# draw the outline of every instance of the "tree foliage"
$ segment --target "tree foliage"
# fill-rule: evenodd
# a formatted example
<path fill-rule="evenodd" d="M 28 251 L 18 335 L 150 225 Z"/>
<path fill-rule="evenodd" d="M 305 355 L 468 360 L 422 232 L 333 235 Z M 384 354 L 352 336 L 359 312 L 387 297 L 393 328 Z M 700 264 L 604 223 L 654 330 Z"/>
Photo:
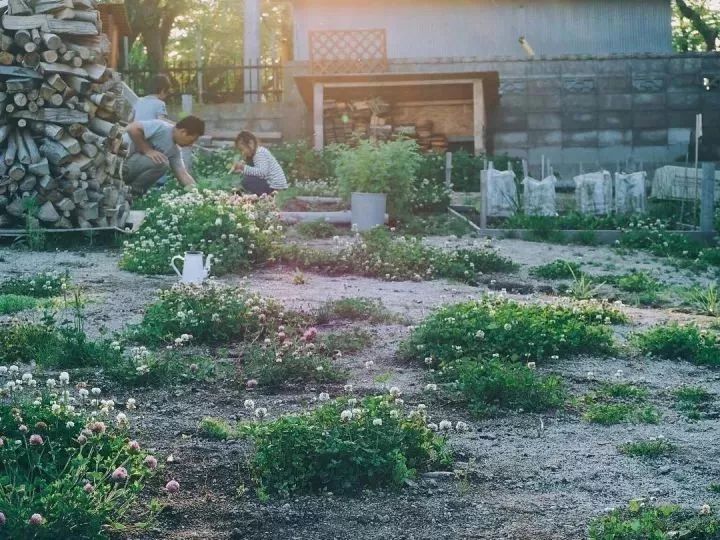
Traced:
<path fill-rule="evenodd" d="M 673 27 L 673 44 L 675 49 L 681 52 L 704 51 L 712 51 L 717 50 L 720 43 L 720 5 L 714 0 L 674 0 L 673 5 L 674 14 Z"/>

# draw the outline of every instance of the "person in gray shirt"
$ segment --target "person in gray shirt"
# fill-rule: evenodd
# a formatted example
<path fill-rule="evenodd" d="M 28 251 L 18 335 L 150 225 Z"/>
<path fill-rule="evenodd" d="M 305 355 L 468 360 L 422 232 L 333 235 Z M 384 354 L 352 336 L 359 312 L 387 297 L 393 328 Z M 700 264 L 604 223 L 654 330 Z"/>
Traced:
<path fill-rule="evenodd" d="M 171 169 L 180 183 L 188 190 L 195 185 L 195 180 L 188 172 L 183 161 L 180 147 L 190 147 L 204 134 L 205 124 L 199 117 L 189 116 L 174 125 L 163 120 L 137 121 L 129 124 L 123 139 L 128 148 L 127 157 L 123 165 L 123 179 L 135 195 L 143 194 Z"/>
<path fill-rule="evenodd" d="M 146 121 L 162 119 L 167 120 L 168 114 L 165 102 L 171 93 L 171 83 L 169 79 L 166 75 L 161 74 L 155 76 L 151 82 L 150 87 L 151 93 L 144 97 L 138 99 L 133 108 L 133 121 Z"/>

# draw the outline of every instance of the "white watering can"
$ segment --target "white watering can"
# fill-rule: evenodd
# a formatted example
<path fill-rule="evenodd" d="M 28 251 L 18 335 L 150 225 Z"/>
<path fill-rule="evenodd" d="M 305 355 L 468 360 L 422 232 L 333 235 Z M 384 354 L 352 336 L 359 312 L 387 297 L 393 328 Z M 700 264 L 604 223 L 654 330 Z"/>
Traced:
<path fill-rule="evenodd" d="M 211 267 L 212 255 L 208 255 L 207 259 L 203 263 L 203 253 L 199 251 L 187 251 L 184 256 L 177 255 L 172 258 L 171 265 L 180 278 L 182 283 L 191 284 L 202 284 L 209 275 Z M 183 272 L 181 273 L 175 265 L 176 260 L 183 260 Z"/>

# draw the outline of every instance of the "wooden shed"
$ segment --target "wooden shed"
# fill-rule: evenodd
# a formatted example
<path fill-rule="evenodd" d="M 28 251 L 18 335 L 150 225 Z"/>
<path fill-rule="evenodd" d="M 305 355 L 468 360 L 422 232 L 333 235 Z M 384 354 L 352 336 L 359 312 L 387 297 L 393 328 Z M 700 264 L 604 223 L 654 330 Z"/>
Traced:
<path fill-rule="evenodd" d="M 130 35 L 131 31 L 130 25 L 126 8 L 124 3 L 104 3 L 98 5 L 101 17 L 103 31 L 106 33 L 111 44 L 111 52 L 108 60 L 110 68 L 118 69 L 121 57 L 121 48 L 122 38 Z"/>

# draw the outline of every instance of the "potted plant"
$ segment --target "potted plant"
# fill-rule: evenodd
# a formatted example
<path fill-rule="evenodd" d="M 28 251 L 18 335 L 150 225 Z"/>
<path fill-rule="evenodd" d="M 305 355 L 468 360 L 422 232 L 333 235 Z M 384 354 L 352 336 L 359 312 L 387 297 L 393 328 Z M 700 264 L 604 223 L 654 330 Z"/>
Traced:
<path fill-rule="evenodd" d="M 422 159 L 415 141 L 407 139 L 401 139 L 389 142 L 374 142 L 363 140 L 354 148 L 346 147 L 339 148 L 336 169 L 342 196 L 351 201 L 352 223 L 361 232 L 385 223 L 386 210 L 393 219 L 406 217 L 410 211 L 410 199 L 412 183 Z"/>

